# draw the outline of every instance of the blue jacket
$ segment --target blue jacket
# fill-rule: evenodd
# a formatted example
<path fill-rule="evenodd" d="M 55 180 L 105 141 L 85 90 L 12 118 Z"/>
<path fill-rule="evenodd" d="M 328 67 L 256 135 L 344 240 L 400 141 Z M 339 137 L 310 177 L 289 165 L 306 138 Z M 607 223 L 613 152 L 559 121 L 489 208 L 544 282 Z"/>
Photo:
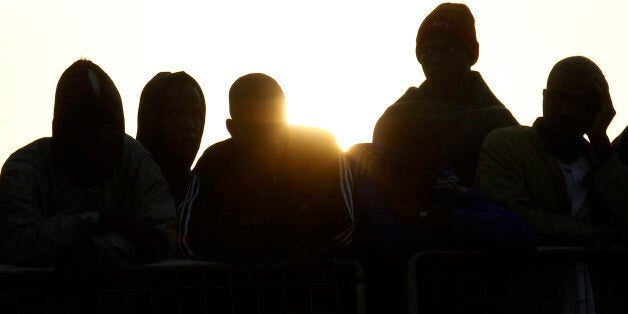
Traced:
<path fill-rule="evenodd" d="M 451 227 L 449 232 L 444 232 L 425 225 L 397 220 L 390 212 L 390 202 L 384 195 L 368 171 L 363 171 L 355 163 L 357 158 L 350 153 L 349 156 L 355 169 L 354 176 L 356 207 L 356 239 L 360 245 L 372 250 L 376 247 L 377 251 L 400 255 L 408 255 L 427 248 L 439 246 L 481 249 L 530 249 L 535 247 L 531 229 L 522 217 L 511 211 L 496 205 L 473 190 L 458 185 L 458 178 L 450 172 L 441 169 L 437 185 L 435 201 L 449 209 L 451 216 Z"/>

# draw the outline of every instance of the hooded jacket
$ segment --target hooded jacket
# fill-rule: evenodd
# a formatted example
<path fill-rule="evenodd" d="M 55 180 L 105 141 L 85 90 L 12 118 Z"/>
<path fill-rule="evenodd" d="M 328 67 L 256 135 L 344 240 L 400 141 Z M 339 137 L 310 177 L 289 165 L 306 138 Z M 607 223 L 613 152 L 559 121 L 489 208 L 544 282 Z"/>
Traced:
<path fill-rule="evenodd" d="M 168 148 L 162 146 L 158 137 L 158 130 L 160 117 L 166 100 L 166 92 L 169 86 L 176 82 L 190 85 L 198 91 L 201 101 L 201 111 L 196 113 L 202 118 L 201 133 L 204 126 L 206 104 L 201 87 L 191 76 L 184 72 L 161 72 L 156 75 L 147 83 L 142 92 L 138 112 L 138 128 L 136 138 L 153 156 L 159 165 L 164 170 L 163 162 L 169 162 L 162 156 L 163 150 Z M 171 191 L 177 204 L 181 201 L 181 198 L 185 192 L 190 174 L 189 164 L 187 171 L 178 178 L 169 177 L 167 173 L 164 173 L 171 187 Z M 196 147 L 196 153 L 200 145 L 200 137 Z M 179 160 L 175 162 L 188 162 L 183 160 Z"/>
<path fill-rule="evenodd" d="M 14 152 L 5 163 L 0 174 L 0 262 L 21 265 L 44 266 L 53 265 L 82 243 L 87 241 L 92 242 L 97 266 L 122 265 L 134 262 L 136 251 L 133 244 L 117 232 L 99 229 L 100 213 L 107 211 L 125 212 L 152 226 L 164 226 L 176 220 L 174 204 L 166 183 L 158 167 L 138 142 L 123 133 L 124 128 L 121 102 L 116 88 L 112 81 L 100 68 L 88 61 L 80 60 L 64 72 L 58 85 L 55 106 L 53 137 L 41 138 Z M 105 127 L 122 127 L 122 134 L 118 157 L 114 157 L 113 167 L 106 180 L 93 186 L 78 185 L 67 177 L 60 160 L 77 159 L 67 149 L 73 142 L 65 140 L 58 141 L 67 130 L 67 123 L 82 122 L 72 120 L 72 115 L 83 110 L 94 110 L 108 105 L 123 125 Z M 54 147 L 62 153 L 53 154 Z M 78 152 L 81 148 L 72 148 Z"/>

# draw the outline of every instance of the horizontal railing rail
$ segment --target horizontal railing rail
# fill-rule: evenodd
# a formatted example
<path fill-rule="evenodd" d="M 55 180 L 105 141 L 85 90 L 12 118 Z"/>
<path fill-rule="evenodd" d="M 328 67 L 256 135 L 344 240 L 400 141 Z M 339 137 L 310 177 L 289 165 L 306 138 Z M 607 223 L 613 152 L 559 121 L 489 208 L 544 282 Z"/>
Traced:
<path fill-rule="evenodd" d="M 407 280 L 408 313 L 628 313 L 628 249 L 594 249 L 554 247 L 542 247 L 532 251 L 504 252 L 440 250 L 428 250 L 419 253 L 409 260 Z"/>
<path fill-rule="evenodd" d="M 0 313 L 170 313 L 174 314 L 203 313 L 364 313 L 363 273 L 358 263 L 351 260 L 331 260 L 306 268 L 259 269 L 231 263 L 193 261 L 189 260 L 169 260 L 164 262 L 120 269 L 79 274 L 61 273 L 49 268 L 34 269 L 9 266 L 0 266 Z"/>

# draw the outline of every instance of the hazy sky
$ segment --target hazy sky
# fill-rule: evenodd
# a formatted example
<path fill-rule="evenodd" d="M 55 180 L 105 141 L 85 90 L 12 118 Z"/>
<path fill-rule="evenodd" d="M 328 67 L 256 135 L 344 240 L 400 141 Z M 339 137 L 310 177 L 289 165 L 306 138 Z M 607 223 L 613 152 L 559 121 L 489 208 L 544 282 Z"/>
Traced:
<path fill-rule="evenodd" d="M 186 71 L 198 80 L 204 91 L 207 104 L 206 126 L 201 149 L 227 137 L 224 122 L 228 115 L 227 89 L 236 78 L 249 72 L 264 72 L 276 78 L 287 95 L 289 122 L 323 127 L 333 132 L 344 149 L 353 143 L 370 141 L 373 127 L 381 113 L 410 86 L 419 84 L 424 78 L 414 54 L 415 36 L 420 22 L 440 1 L 326 0 L 310 1 L 288 0 L 174 1 L 0 0 L 0 164 L 18 148 L 40 137 L 50 136 L 55 87 L 60 74 L 77 58 L 88 58 L 101 66 L 111 77 L 120 91 L 124 105 L 127 133 L 135 137 L 139 96 L 145 83 L 159 71 Z M 601 66 L 609 82 L 617 114 L 607 133 L 613 139 L 628 123 L 628 47 L 623 41 L 628 27 L 628 1 L 466 1 L 475 16 L 481 57 L 473 69 L 480 71 L 495 94 L 522 124 L 530 124 L 541 112 L 541 95 L 549 70 L 559 60 L 570 55 L 585 55 Z"/>

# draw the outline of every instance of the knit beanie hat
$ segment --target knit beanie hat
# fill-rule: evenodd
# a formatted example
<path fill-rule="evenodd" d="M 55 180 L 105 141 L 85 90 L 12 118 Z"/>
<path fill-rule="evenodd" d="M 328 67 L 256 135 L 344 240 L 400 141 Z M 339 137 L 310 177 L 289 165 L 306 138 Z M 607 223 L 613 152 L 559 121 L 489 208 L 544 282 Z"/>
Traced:
<path fill-rule="evenodd" d="M 471 66 L 477 61 L 479 54 L 479 45 L 477 41 L 475 29 L 475 20 L 470 10 L 465 4 L 459 3 L 442 3 L 435 8 L 423 21 L 419 28 L 416 40 L 417 48 L 418 48 L 426 34 L 433 32 L 441 32 L 449 34 L 458 39 L 468 50 L 472 58 Z"/>

